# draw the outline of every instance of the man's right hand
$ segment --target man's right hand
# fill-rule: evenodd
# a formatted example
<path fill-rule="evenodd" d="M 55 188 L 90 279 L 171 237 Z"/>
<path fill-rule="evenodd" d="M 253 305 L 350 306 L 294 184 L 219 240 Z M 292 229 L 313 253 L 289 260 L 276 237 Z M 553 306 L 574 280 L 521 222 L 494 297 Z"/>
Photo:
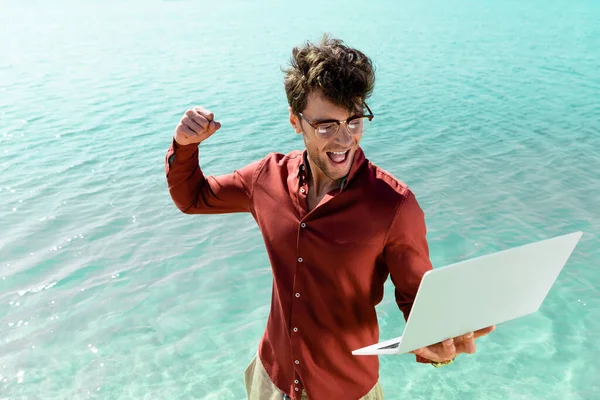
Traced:
<path fill-rule="evenodd" d="M 178 145 L 185 145 L 199 143 L 205 140 L 217 131 L 221 126 L 220 122 L 214 121 L 213 113 L 202 107 L 197 106 L 189 110 L 187 110 L 175 130 L 174 139 Z"/>

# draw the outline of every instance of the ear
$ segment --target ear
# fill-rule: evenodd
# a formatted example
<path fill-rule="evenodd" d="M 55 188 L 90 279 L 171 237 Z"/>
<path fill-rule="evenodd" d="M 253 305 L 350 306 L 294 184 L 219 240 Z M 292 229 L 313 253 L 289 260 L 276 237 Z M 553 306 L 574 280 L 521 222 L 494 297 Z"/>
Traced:
<path fill-rule="evenodd" d="M 288 107 L 289 117 L 290 124 L 291 124 L 297 134 L 301 134 L 302 132 L 302 128 L 299 120 L 295 114 L 292 111 L 291 107 Z"/>

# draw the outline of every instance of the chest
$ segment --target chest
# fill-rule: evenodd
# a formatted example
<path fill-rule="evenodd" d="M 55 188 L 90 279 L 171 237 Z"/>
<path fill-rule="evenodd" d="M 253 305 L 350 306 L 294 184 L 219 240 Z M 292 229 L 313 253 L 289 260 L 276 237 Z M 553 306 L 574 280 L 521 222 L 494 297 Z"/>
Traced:
<path fill-rule="evenodd" d="M 312 253 L 331 254 L 339 260 L 354 257 L 358 251 L 376 256 L 381 250 L 392 213 L 386 213 L 360 191 L 349 190 L 339 194 L 328 193 L 320 196 L 308 194 L 306 196 L 281 193 L 273 193 L 255 198 L 255 216 L 267 246 L 287 253 L 294 254 L 308 247 Z"/>
<path fill-rule="evenodd" d="M 310 191 L 306 198 L 307 206 L 307 211 L 309 212 L 315 209 L 324 199 L 326 195 L 324 194 L 318 196 L 312 193 L 315 193 Z"/>

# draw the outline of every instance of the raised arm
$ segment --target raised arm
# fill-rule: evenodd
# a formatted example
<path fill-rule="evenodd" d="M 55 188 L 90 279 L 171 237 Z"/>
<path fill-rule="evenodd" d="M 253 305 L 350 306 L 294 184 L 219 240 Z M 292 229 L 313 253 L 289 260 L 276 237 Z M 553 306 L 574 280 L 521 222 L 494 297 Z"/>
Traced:
<path fill-rule="evenodd" d="M 185 112 L 177 127 L 170 147 L 165 157 L 165 171 L 169 192 L 174 203 L 182 212 L 189 214 L 212 214 L 242 212 L 249 212 L 251 207 L 253 183 L 261 165 L 261 161 L 256 161 L 226 175 L 205 177 L 199 165 L 199 144 L 217 131 L 221 127 L 220 123 L 214 120 L 214 115 L 209 111 L 201 107 L 196 107 Z"/>

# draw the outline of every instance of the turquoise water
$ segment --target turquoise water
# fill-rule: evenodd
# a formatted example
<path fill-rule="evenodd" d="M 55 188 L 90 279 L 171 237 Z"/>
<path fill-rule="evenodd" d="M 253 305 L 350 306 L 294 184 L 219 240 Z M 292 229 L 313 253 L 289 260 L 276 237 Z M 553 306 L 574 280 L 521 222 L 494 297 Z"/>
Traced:
<path fill-rule="evenodd" d="M 381 378 L 387 399 L 600 399 L 600 3 L 591 0 L 519 1 L 329 1 L 325 3 L 278 1 L 5 1 L 0 1 L 0 399 L 243 399 L 243 370 L 256 351 L 269 309 L 272 276 L 260 234 L 249 215 L 185 216 L 174 207 L 166 190 L 163 161 L 174 127 L 187 107 L 206 105 L 224 125 L 220 132 L 202 145 L 201 164 L 208 174 L 223 174 L 274 151 L 286 152 L 304 145 L 289 127 L 281 72 L 294 46 L 328 31 L 367 52 L 377 65 L 377 87 L 369 105 L 377 117 L 362 143 L 368 158 L 412 186 L 426 213 L 433 264 L 437 266 L 581 229 L 585 234 L 539 313 L 498 326 L 497 332 L 479 341 L 476 355 L 460 357 L 453 366 L 441 370 L 415 364 L 410 356 L 382 357 Z M 400 335 L 404 326 L 388 281 L 385 299 L 378 309 L 383 339 Z"/>

